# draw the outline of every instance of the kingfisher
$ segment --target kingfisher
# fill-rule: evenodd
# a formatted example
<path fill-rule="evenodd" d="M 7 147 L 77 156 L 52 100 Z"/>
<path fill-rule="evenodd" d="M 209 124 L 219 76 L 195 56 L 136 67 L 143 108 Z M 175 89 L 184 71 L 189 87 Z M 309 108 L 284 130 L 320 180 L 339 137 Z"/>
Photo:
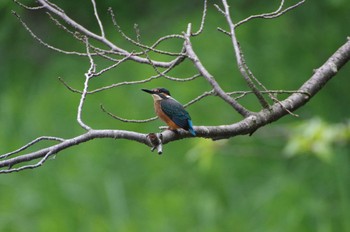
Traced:
<path fill-rule="evenodd" d="M 194 136 L 196 136 L 192 123 L 191 118 L 189 114 L 180 103 L 171 96 L 169 90 L 162 88 L 156 88 L 151 90 L 145 89 L 141 89 L 144 91 L 152 95 L 154 102 L 154 106 L 157 116 L 167 124 L 170 130 L 176 130 L 180 128 L 190 132 Z"/>

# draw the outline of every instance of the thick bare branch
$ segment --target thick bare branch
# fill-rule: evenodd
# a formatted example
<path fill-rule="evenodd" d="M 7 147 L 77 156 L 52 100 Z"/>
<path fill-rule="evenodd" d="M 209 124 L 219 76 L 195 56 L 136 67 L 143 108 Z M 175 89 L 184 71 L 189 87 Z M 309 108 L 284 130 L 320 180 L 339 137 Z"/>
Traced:
<path fill-rule="evenodd" d="M 268 109 L 265 109 L 238 122 L 230 125 L 212 126 L 195 126 L 194 128 L 198 137 L 217 139 L 229 138 L 239 135 L 251 134 L 259 128 L 267 124 L 279 119 L 288 113 L 283 109 L 286 108 L 292 112 L 305 104 L 322 89 L 329 80 L 336 75 L 339 70 L 350 60 L 350 39 L 342 46 L 319 68 L 316 71 L 309 80 L 304 83 L 299 89 L 300 92 L 294 93 L 286 99 L 280 102 L 285 107 L 283 108 L 280 104 L 276 103 Z M 139 142 L 152 147 L 153 145 L 150 141 L 147 134 L 143 134 L 134 132 L 119 130 L 95 130 L 91 129 L 86 133 L 70 139 L 60 140 L 59 144 L 34 152 L 3 160 L 0 161 L 0 168 L 9 167 L 10 169 L 6 169 L 0 170 L 0 173 L 7 173 L 21 170 L 23 169 L 11 169 L 15 165 L 24 163 L 33 160 L 41 158 L 46 160 L 50 156 L 70 147 L 98 138 L 102 138 L 125 139 Z M 162 144 L 185 138 L 194 138 L 187 132 L 182 130 L 177 133 L 167 130 L 162 133 Z M 33 168 L 31 166 L 27 168 Z"/>
<path fill-rule="evenodd" d="M 36 139 L 16 150 L 0 156 L 0 173 L 10 173 L 39 167 L 51 157 L 61 151 L 82 143 L 99 138 L 125 139 L 135 141 L 147 145 L 160 154 L 163 152 L 163 145 L 176 140 L 193 137 L 190 133 L 184 130 L 180 130 L 176 133 L 169 130 L 158 133 L 151 133 L 147 134 L 122 130 L 96 130 L 91 128 L 83 122 L 82 117 L 83 108 L 87 95 L 120 86 L 145 83 L 161 77 L 174 81 L 188 81 L 197 78 L 198 74 L 188 78 L 173 78 L 168 73 L 187 58 L 191 60 L 197 70 L 211 86 L 212 90 L 201 93 L 185 105 L 185 107 L 195 103 L 208 96 L 218 96 L 226 102 L 245 118 L 233 124 L 213 126 L 195 126 L 196 137 L 207 138 L 215 140 L 241 135 L 251 134 L 261 127 L 279 119 L 289 113 L 290 114 L 310 100 L 350 59 L 350 39 L 340 48 L 296 91 L 276 90 L 268 90 L 253 74 L 245 62 L 244 57 L 235 34 L 235 27 L 256 18 L 272 18 L 277 17 L 302 4 L 304 0 L 283 10 L 285 1 L 281 0 L 278 9 L 270 13 L 251 16 L 234 25 L 231 19 L 229 8 L 226 0 L 222 0 L 223 8 L 216 6 L 220 13 L 224 15 L 229 26 L 229 31 L 221 30 L 231 37 L 238 67 L 241 72 L 251 91 L 243 91 L 225 92 L 214 78 L 200 61 L 191 43 L 191 38 L 200 34 L 203 30 L 207 12 L 207 0 L 204 0 L 204 6 L 201 23 L 198 32 L 191 33 L 191 24 L 189 24 L 186 32 L 181 35 L 170 35 L 159 38 L 153 45 L 149 46 L 141 43 L 139 30 L 136 31 L 137 40 L 133 40 L 122 32 L 119 25 L 115 22 L 121 36 L 141 50 L 137 53 L 126 51 L 108 40 L 105 34 L 102 22 L 98 14 L 95 0 L 91 0 L 96 18 L 100 31 L 100 35 L 93 33 L 66 15 L 62 9 L 47 0 L 38 0 L 39 7 L 29 7 L 22 4 L 18 5 L 30 10 L 45 9 L 59 19 L 59 21 L 50 15 L 56 24 L 65 31 L 72 34 L 74 38 L 84 43 L 86 49 L 85 53 L 66 52 L 45 43 L 37 37 L 21 19 L 16 15 L 29 33 L 42 44 L 51 49 L 68 54 L 75 54 L 89 57 L 90 67 L 85 74 L 85 81 L 82 90 L 76 90 L 60 79 L 65 86 L 72 91 L 80 94 L 80 100 L 77 110 L 77 122 L 86 132 L 73 138 L 67 139 L 44 136 Z M 145 79 L 132 81 L 121 81 L 112 85 L 89 91 L 89 82 L 94 77 L 99 76 L 129 60 L 147 64 L 153 67 L 157 74 Z M 264 109 L 256 113 L 251 112 L 241 105 L 237 100 L 251 93 L 255 94 Z M 155 49 L 160 43 L 169 39 L 179 39 L 184 40 L 180 53 L 174 53 Z M 54 140 L 56 144 L 31 153 L 19 154 L 42 140 Z M 96 71 L 95 54 L 113 62 L 109 67 Z M 151 53 L 158 53 L 164 56 L 176 56 L 171 62 L 154 61 L 150 57 Z M 146 122 L 156 119 L 156 117 L 144 120 L 132 120 L 120 118 L 105 110 L 101 105 L 102 110 L 111 116 L 123 122 Z M 107 46 L 108 50 L 93 46 L 88 40 L 98 41 Z M 285 93 L 291 94 L 284 100 L 280 101 L 272 94 L 280 94 Z M 267 93 L 275 103 L 270 107 L 262 95 Z M 63 22 L 78 31 L 77 34 L 60 23 Z M 256 82 L 263 91 L 257 90 Z M 112 12 L 112 20 L 115 20 Z M 160 67 L 165 68 L 162 72 Z"/>
<path fill-rule="evenodd" d="M 8 167 L 9 169 L 0 170 L 0 173 L 8 173 L 13 172 L 20 171 L 25 169 L 38 167 L 48 158 L 53 155 L 61 151 L 73 146 L 78 145 L 87 141 L 98 138 L 102 138 L 123 139 L 133 140 L 151 146 L 147 138 L 147 135 L 134 132 L 118 130 L 89 130 L 88 132 L 79 136 L 69 139 L 64 140 L 58 144 L 44 149 L 12 158 L 0 161 L 0 168 Z M 21 164 L 41 158 L 43 158 L 37 164 L 33 165 L 25 165 L 19 168 L 11 168 L 17 164 Z"/>

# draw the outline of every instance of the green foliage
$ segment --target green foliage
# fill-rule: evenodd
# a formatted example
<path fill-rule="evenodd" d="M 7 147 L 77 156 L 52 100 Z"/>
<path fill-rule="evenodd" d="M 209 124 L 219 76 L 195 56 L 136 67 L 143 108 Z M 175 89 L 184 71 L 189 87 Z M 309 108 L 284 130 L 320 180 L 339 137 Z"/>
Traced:
<path fill-rule="evenodd" d="M 0 231 L 85 231 L 211 231 L 279 231 L 314 231 L 327 232 L 350 231 L 349 125 L 340 123 L 349 119 L 349 66 L 346 66 L 314 99 L 298 112 L 300 118 L 289 117 L 259 130 L 250 137 L 238 137 L 228 140 L 216 142 L 200 139 L 182 140 L 166 145 L 162 156 L 150 152 L 149 148 L 131 141 L 97 140 L 64 151 L 38 169 L 0 176 Z M 76 109 L 80 96 L 70 92 L 56 79 L 61 77 L 75 88 L 82 89 L 84 74 L 90 64 L 86 58 L 58 54 L 43 47 L 33 40 L 10 12 L 12 8 L 21 14 L 32 29 L 47 42 L 64 49 L 83 50 L 84 48 L 49 22 L 46 15 L 22 10 L 9 0 L 0 2 L 0 106 L 0 153 L 8 152 L 41 135 L 50 135 L 68 138 L 83 132 L 76 122 Z M 269 88 L 294 89 L 301 85 L 349 35 L 349 0 L 323 0 L 318 2 L 309 1 L 303 6 L 275 20 L 255 20 L 238 28 L 237 33 L 248 64 L 256 76 Z M 115 31 L 106 11 L 111 5 L 126 34 L 133 35 L 133 23 L 139 24 L 143 41 L 149 43 L 166 34 L 185 31 L 188 21 L 199 27 L 203 1 L 153 1 L 97 1 L 108 36 L 122 45 L 131 47 Z M 157 86 L 168 87 L 176 99 L 184 104 L 210 86 L 204 81 L 199 79 L 192 83 L 171 83 L 161 78 L 151 83 L 118 88 L 88 97 L 82 118 L 94 128 L 117 128 L 145 132 L 156 131 L 162 123 L 158 121 L 145 124 L 127 124 L 111 119 L 99 109 L 100 102 L 110 111 L 123 117 L 141 119 L 153 116 L 152 100 L 139 89 Z M 225 27 L 225 19 L 210 5 L 205 29 L 202 35 L 193 41 L 200 58 L 227 91 L 248 89 L 237 71 L 230 39 L 215 30 L 217 26 Z M 211 125 L 228 124 L 240 120 L 240 116 L 216 98 L 210 97 L 188 108 L 195 125 Z M 155 73 L 147 66 L 124 65 L 92 81 L 91 88 L 126 80 L 144 79 Z M 89 1 L 55 1 L 65 9 L 67 13 L 89 28 L 99 31 Z M 239 20 L 251 14 L 270 11 L 279 4 L 274 1 L 230 1 L 233 18 Z M 191 76 L 192 65 L 188 63 L 171 74 L 178 76 Z M 258 109 L 256 99 L 241 100 L 250 109 Z M 177 44 L 165 45 L 176 51 Z M 289 130 L 288 137 L 278 131 Z M 307 122 L 289 124 L 303 119 Z M 100 62 L 98 68 L 109 64 Z M 317 115 L 324 119 L 310 119 Z M 320 162 L 318 158 L 329 161 Z M 34 149 L 46 144 L 39 144 Z"/>
<path fill-rule="evenodd" d="M 336 147 L 341 145 L 345 146 L 349 144 L 350 140 L 350 124 L 348 123 L 330 124 L 324 121 L 319 118 L 314 118 L 307 121 L 302 122 L 292 128 L 290 134 L 290 139 L 286 146 L 285 151 L 288 156 L 292 156 L 302 154 L 311 154 L 315 155 L 321 159 L 325 161 L 330 161 L 335 152 Z"/>

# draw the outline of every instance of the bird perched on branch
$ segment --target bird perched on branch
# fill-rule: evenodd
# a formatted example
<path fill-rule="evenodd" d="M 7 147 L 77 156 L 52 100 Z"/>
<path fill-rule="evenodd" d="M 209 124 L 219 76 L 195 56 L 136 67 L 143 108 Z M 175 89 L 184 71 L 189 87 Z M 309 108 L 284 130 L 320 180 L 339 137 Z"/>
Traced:
<path fill-rule="evenodd" d="M 189 114 L 180 103 L 171 97 L 170 93 L 167 89 L 163 88 L 156 88 L 151 90 L 145 89 L 141 89 L 144 91 L 152 95 L 154 102 L 154 106 L 157 116 L 167 124 L 170 130 L 176 130 L 180 128 L 190 132 L 193 136 L 197 136 L 193 128 L 191 118 Z"/>

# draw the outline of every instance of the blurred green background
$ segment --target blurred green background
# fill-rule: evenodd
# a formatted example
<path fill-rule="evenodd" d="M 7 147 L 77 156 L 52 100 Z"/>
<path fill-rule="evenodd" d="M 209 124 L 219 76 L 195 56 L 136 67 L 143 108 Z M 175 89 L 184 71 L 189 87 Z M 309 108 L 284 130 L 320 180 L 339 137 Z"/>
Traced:
<path fill-rule="evenodd" d="M 350 232 L 349 85 L 350 64 L 348 64 L 322 91 L 305 106 L 296 112 L 300 118 L 288 116 L 259 130 L 252 137 L 242 136 L 217 142 L 201 139 L 182 140 L 165 145 L 163 156 L 152 153 L 148 147 L 131 141 L 103 139 L 92 141 L 64 151 L 37 169 L 0 176 L 0 231 L 237 231 L 289 231 Z M 89 67 L 88 58 L 59 54 L 42 46 L 30 36 L 11 13 L 14 9 L 38 36 L 45 41 L 62 49 L 83 51 L 84 47 L 54 25 L 43 12 L 25 11 L 10 1 L 0 1 L 0 105 L 0 153 L 10 152 L 38 136 L 47 135 L 68 138 L 84 133 L 76 121 L 76 110 L 80 96 L 68 91 L 57 79 L 61 77 L 75 88 L 82 89 L 84 74 Z M 275 20 L 255 20 L 238 28 L 237 33 L 248 64 L 257 77 L 270 89 L 296 89 L 312 75 L 312 70 L 320 66 L 349 36 L 350 4 L 348 0 L 308 1 L 301 7 Z M 162 35 L 184 32 L 189 21 L 198 29 L 202 10 L 202 1 L 173 1 L 151 0 L 118 1 L 100 0 L 97 4 L 108 38 L 123 47 L 134 49 L 121 38 L 112 25 L 106 8 L 113 7 L 119 23 L 127 34 L 134 37 L 133 26 L 135 22 L 139 25 L 143 42 L 150 44 Z M 88 96 L 83 115 L 84 122 L 96 129 L 126 129 L 145 133 L 156 130 L 163 124 L 159 121 L 142 124 L 125 124 L 111 118 L 99 109 L 101 103 L 110 111 L 124 118 L 142 119 L 154 116 L 151 98 L 139 89 L 161 86 L 168 87 L 175 98 L 184 104 L 211 87 L 201 79 L 186 84 L 159 79 L 150 83 L 122 87 Z M 229 38 L 217 31 L 215 27 L 227 28 L 224 19 L 213 7 L 214 1 L 209 1 L 207 20 L 203 34 L 193 39 L 194 47 L 202 61 L 227 91 L 244 90 L 248 89 L 237 71 Z M 216 125 L 233 123 L 240 120 L 240 116 L 215 97 L 209 97 L 188 108 L 195 125 Z M 140 80 L 155 74 L 153 69 L 147 66 L 128 63 L 92 81 L 91 89 L 126 80 Z M 98 32 L 90 1 L 58 1 L 54 2 L 63 8 L 67 14 L 93 31 Z M 252 14 L 271 11 L 277 8 L 278 1 L 241 1 L 230 1 L 232 16 L 236 22 Z M 184 77 L 194 74 L 190 63 L 173 71 L 173 76 Z M 253 111 L 259 107 L 254 98 L 248 97 L 240 102 Z M 161 47 L 178 52 L 179 43 L 167 43 Z M 33 151 L 50 143 L 35 145 Z M 98 68 L 105 67 L 106 63 L 100 60 Z M 296 1 L 285 1 L 290 5 Z"/>

